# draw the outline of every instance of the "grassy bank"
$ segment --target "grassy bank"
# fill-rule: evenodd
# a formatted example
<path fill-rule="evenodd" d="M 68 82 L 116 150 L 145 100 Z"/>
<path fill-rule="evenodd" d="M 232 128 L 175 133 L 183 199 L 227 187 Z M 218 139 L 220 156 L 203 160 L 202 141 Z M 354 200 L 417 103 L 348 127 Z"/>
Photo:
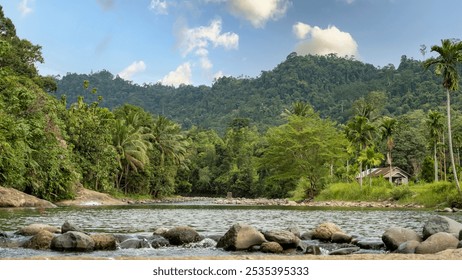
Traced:
<path fill-rule="evenodd" d="M 371 182 L 364 180 L 362 190 L 357 182 L 349 183 L 338 183 L 332 184 L 325 188 L 315 199 L 318 201 L 335 200 L 352 201 L 377 201 L 392 200 L 404 204 L 415 203 L 426 207 L 433 208 L 449 207 L 454 205 L 461 206 L 462 201 L 454 184 L 449 182 L 444 182 L 417 184 L 412 184 L 405 186 L 397 186 L 390 184 L 384 180 L 376 179 Z"/>

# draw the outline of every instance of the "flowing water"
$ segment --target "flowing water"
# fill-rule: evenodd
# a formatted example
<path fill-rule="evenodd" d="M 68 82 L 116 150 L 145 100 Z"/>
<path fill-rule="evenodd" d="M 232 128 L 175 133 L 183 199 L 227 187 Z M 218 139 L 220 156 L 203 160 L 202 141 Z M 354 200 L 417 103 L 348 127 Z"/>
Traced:
<path fill-rule="evenodd" d="M 38 209 L 0 209 L 0 230 L 11 235 L 18 229 L 29 224 L 38 223 L 60 226 L 67 220 L 88 232 L 101 232 L 139 236 L 150 236 L 155 228 L 169 228 L 186 225 L 195 228 L 202 236 L 222 235 L 234 224 L 240 222 L 249 224 L 260 230 L 283 229 L 294 226 L 298 227 L 302 233 L 313 229 L 322 222 L 331 222 L 337 224 L 343 231 L 360 239 L 367 240 L 379 240 L 386 229 L 393 226 L 404 227 L 413 229 L 420 233 L 425 222 L 434 212 L 418 210 L 374 209 L 353 209 L 298 207 L 229 206 L 209 204 L 203 202 L 199 204 L 163 204 L 98 207 L 62 207 L 42 210 Z M 4 248 L 0 247 L 0 258 L 11 257 L 47 256 L 66 255 L 83 255 L 91 257 L 148 256 L 203 256 L 236 254 L 211 247 L 204 248 L 200 246 L 194 248 L 180 247 L 169 247 L 157 249 L 150 248 L 138 249 L 121 249 L 114 251 L 100 251 L 89 253 L 64 253 L 16 248 Z M 462 222 L 462 212 L 447 215 L 457 221 Z"/>

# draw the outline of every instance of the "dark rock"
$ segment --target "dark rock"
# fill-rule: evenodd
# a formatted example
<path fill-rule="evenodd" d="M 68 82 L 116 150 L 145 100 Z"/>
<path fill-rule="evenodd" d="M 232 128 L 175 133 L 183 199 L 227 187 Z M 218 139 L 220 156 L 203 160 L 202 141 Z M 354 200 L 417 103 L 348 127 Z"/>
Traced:
<path fill-rule="evenodd" d="M 145 239 L 132 238 L 124 241 L 119 245 L 121 249 L 132 249 L 149 248 L 151 247 L 150 243 Z"/>
<path fill-rule="evenodd" d="M 162 236 L 154 236 L 154 237 L 149 239 L 149 243 L 150 241 L 151 243 L 152 248 L 159 249 L 157 248 L 166 247 L 170 245 L 170 244 L 168 240 Z"/>
<path fill-rule="evenodd" d="M 323 223 L 317 226 L 313 231 L 312 239 L 317 239 L 325 241 L 331 241 L 332 237 L 333 234 L 337 232 L 343 233 L 343 232 L 338 226 L 333 223 Z"/>
<path fill-rule="evenodd" d="M 379 240 L 357 240 L 359 241 L 355 242 L 355 245 L 361 248 L 361 249 L 370 250 L 380 250 L 386 247 L 383 241 Z"/>
<path fill-rule="evenodd" d="M 329 252 L 329 255 L 348 255 L 359 251 L 361 249 L 358 247 L 346 247 L 348 248 L 343 248 L 337 249 L 333 251 Z"/>
<path fill-rule="evenodd" d="M 353 238 L 349 235 L 345 233 L 341 232 L 335 232 L 332 234 L 331 241 L 331 242 L 336 243 L 350 243 L 352 239 Z"/>
<path fill-rule="evenodd" d="M 383 235 L 382 236 L 382 240 L 389 251 L 395 251 L 399 246 L 401 244 L 405 242 L 413 240 L 416 241 L 421 242 L 422 240 L 421 238 L 414 230 L 405 228 L 397 227 L 394 227 L 387 229 Z"/>
<path fill-rule="evenodd" d="M 459 238 L 457 239 L 462 240 L 462 230 L 460 230 L 459 234 Z"/>
<path fill-rule="evenodd" d="M 54 238 L 54 234 L 48 231 L 44 230 L 42 230 L 35 235 L 24 243 L 22 246 L 25 248 L 40 250 L 45 250 L 50 249 L 52 240 Z"/>
<path fill-rule="evenodd" d="M 179 226 L 181 227 L 176 227 L 171 229 L 166 233 L 163 236 L 168 240 L 171 245 L 183 245 L 185 244 L 197 242 L 203 239 L 193 228 L 186 226 Z"/>
<path fill-rule="evenodd" d="M 399 247 L 392 253 L 410 254 L 414 254 L 416 250 L 416 249 L 420 244 L 420 242 L 413 240 L 412 240 L 400 244 Z"/>
<path fill-rule="evenodd" d="M 83 233 L 70 231 L 63 234 L 56 236 L 52 239 L 51 246 L 50 246 L 52 250 L 61 251 L 73 251 L 77 252 L 88 251 L 93 251 L 95 246 L 95 242 L 91 237 Z"/>
<path fill-rule="evenodd" d="M 458 247 L 458 249 L 461 248 L 462 248 L 462 241 L 459 241 L 457 249 Z"/>
<path fill-rule="evenodd" d="M 17 234 L 27 236 L 33 236 L 40 232 L 40 231 L 44 230 L 48 231 L 52 233 L 60 233 L 61 231 L 62 230 L 58 227 L 44 224 L 31 224 L 20 229 L 15 233 Z"/>
<path fill-rule="evenodd" d="M 9 237 L 7 233 L 5 232 L 0 231 L 0 238 L 8 238 Z"/>
<path fill-rule="evenodd" d="M 272 242 L 263 242 L 260 246 L 260 250 L 265 253 L 271 253 L 278 254 L 282 253 L 284 249 L 283 248 L 279 243 L 271 241 Z"/>
<path fill-rule="evenodd" d="M 93 240 L 95 244 L 94 250 L 116 250 L 117 248 L 117 241 L 116 237 L 112 234 L 94 234 L 90 236 Z"/>
<path fill-rule="evenodd" d="M 439 232 L 444 232 L 449 233 L 453 235 L 457 238 L 459 238 L 460 231 L 462 230 L 462 224 L 456 221 L 445 216 L 437 215 L 439 216 L 434 216 L 429 219 L 425 224 L 423 228 L 423 238 L 426 239 L 432 235 Z"/>
<path fill-rule="evenodd" d="M 459 241 L 454 235 L 446 232 L 439 232 L 432 235 L 416 247 L 415 254 L 432 254 L 443 251 L 447 249 L 457 249 Z"/>
<path fill-rule="evenodd" d="M 264 232 L 264 237 L 265 237 L 267 241 L 280 243 L 279 244 L 285 249 L 294 248 L 296 248 L 300 240 L 295 234 L 289 231 L 285 230 L 272 230 Z"/>
<path fill-rule="evenodd" d="M 79 227 L 67 221 L 65 221 L 63 225 L 61 227 L 61 233 L 65 233 L 70 231 L 83 232 Z"/>
<path fill-rule="evenodd" d="M 257 230 L 253 227 L 249 225 L 239 223 L 232 226 L 219 241 L 217 244 L 217 248 L 222 248 L 225 250 L 229 250 L 233 251 L 238 250 L 246 250 L 250 248 L 255 245 L 261 245 L 262 243 L 267 241 L 262 233 Z"/>

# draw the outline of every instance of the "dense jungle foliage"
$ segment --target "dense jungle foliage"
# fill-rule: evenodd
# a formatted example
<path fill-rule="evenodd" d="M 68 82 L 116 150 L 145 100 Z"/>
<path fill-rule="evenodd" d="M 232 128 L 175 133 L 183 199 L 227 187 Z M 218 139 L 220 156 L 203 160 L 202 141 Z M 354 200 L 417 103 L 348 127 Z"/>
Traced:
<path fill-rule="evenodd" d="M 41 47 L 17 37 L 14 25 L 0 9 L 0 185 L 15 188 L 40 197 L 54 201 L 73 197 L 76 187 L 80 185 L 98 191 L 158 197 L 172 194 L 222 196 L 231 191 L 234 196 L 259 197 L 289 197 L 296 193 L 303 198 L 316 196 L 326 185 L 336 182 L 354 182 L 359 170 L 377 166 L 397 166 L 408 172 L 415 181 L 451 180 L 453 171 L 449 168 L 444 130 L 444 111 L 445 97 L 440 78 L 422 67 L 422 62 L 403 56 L 397 69 L 392 64 L 381 68 L 346 57 L 328 56 L 299 56 L 293 53 L 273 70 L 263 72 L 256 78 L 223 77 L 215 81 L 212 86 L 196 86 L 184 85 L 177 88 L 155 84 L 136 85 L 104 70 L 90 74 L 68 74 L 63 77 L 43 77 L 38 74 L 35 64 L 43 62 Z M 459 110 L 462 100 L 458 92 L 453 92 L 453 134 L 456 157 L 459 167 L 462 142 L 462 116 Z"/>

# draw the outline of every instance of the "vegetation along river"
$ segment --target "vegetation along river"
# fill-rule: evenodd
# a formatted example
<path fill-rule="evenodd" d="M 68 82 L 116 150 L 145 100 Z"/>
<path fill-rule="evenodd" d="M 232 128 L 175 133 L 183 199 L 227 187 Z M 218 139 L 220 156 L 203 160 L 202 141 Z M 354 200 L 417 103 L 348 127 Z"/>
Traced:
<path fill-rule="evenodd" d="M 127 235 L 149 237 L 156 228 L 171 228 L 177 226 L 190 226 L 196 229 L 202 236 L 222 235 L 234 224 L 240 222 L 249 224 L 260 230 L 283 229 L 293 226 L 299 227 L 301 233 L 312 230 L 319 224 L 327 221 L 335 223 L 345 232 L 363 240 L 380 240 L 382 235 L 387 228 L 394 226 L 410 228 L 420 232 L 424 223 L 429 216 L 436 215 L 433 211 L 420 210 L 386 209 L 352 209 L 300 207 L 291 207 L 231 206 L 207 204 L 202 202 L 201 204 L 165 204 L 94 207 L 62 207 L 44 210 L 30 209 L 0 209 L 0 230 L 12 235 L 20 227 L 35 223 L 42 223 L 59 226 L 68 221 L 82 228 L 87 232 L 102 232 Z M 115 251 L 97 251 L 89 253 L 65 253 L 17 248 L 4 248 L 0 247 L 0 258 L 19 257 L 73 255 L 77 254 L 92 257 L 145 256 L 153 257 L 184 256 L 215 256 L 235 254 L 251 254 L 247 252 L 227 252 L 212 246 L 199 246 L 132 249 L 119 249 Z M 462 222 L 462 213 L 457 213 L 448 214 L 452 219 Z M 377 251 L 371 253 L 384 253 L 384 251 Z"/>

